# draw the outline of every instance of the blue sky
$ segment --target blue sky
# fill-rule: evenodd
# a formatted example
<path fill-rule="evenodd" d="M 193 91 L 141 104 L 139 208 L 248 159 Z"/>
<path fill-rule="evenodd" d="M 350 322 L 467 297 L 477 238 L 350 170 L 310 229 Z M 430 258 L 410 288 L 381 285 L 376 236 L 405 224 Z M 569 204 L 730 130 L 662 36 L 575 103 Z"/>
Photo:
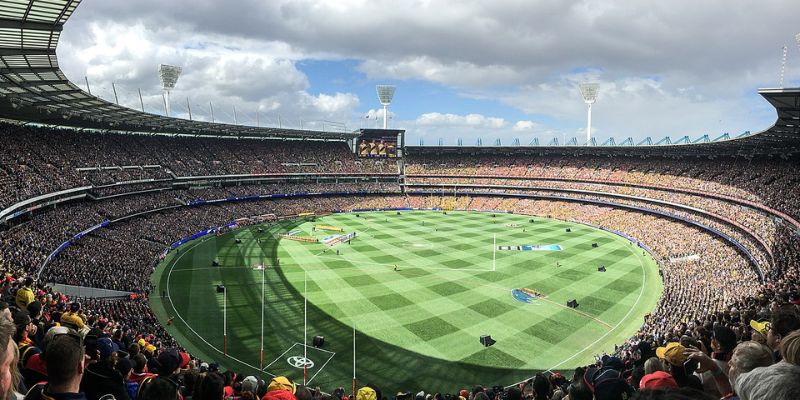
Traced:
<path fill-rule="evenodd" d="M 79 83 L 87 76 L 95 94 L 112 100 L 111 83 L 116 84 L 122 104 L 138 108 L 138 89 L 142 89 L 146 111 L 163 113 L 156 70 L 161 62 L 185 68 L 172 95 L 175 115 L 188 118 L 187 97 L 195 118 L 210 120 L 209 101 L 214 103 L 215 119 L 233 123 L 234 106 L 238 123 L 277 125 L 322 129 L 325 120 L 353 130 L 375 120 L 363 118 L 381 109 L 375 93 L 375 84 L 397 85 L 390 125 L 407 130 L 410 142 L 454 142 L 461 137 L 465 142 L 521 139 L 522 143 L 585 136 L 586 112 L 577 85 L 592 80 L 600 85 L 598 100 L 593 109 L 593 134 L 597 140 L 673 136 L 736 133 L 767 128 L 776 115 L 757 93 L 757 88 L 778 86 L 782 45 L 788 46 L 784 86 L 800 85 L 800 52 L 796 43 L 798 10 L 791 1 L 773 0 L 758 3 L 678 0 L 669 4 L 543 0 L 453 1 L 409 0 L 405 1 L 231 0 L 223 7 L 211 0 L 161 2 L 108 0 L 83 2 L 65 27 L 58 49 L 60 64 L 69 78 Z"/>

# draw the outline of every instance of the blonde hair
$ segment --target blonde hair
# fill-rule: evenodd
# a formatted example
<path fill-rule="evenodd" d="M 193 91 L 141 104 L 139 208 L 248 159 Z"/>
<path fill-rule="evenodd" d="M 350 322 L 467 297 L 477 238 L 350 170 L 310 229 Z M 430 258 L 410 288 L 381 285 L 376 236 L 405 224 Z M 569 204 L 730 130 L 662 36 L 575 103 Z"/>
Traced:
<path fill-rule="evenodd" d="M 16 328 L 14 324 L 6 318 L 0 318 L 0 360 L 4 360 L 7 356 L 7 350 L 9 342 L 13 344 L 13 360 L 10 366 L 11 384 L 6 392 L 0 393 L 1 399 L 6 400 L 15 398 L 16 389 L 21 381 L 21 377 L 18 369 L 19 359 L 19 350 L 16 343 L 11 339 L 16 331 Z"/>
<path fill-rule="evenodd" d="M 787 362 L 796 365 L 800 365 L 800 330 L 795 330 L 788 334 L 786 337 L 782 338 L 780 346 L 780 353 L 782 358 Z"/>

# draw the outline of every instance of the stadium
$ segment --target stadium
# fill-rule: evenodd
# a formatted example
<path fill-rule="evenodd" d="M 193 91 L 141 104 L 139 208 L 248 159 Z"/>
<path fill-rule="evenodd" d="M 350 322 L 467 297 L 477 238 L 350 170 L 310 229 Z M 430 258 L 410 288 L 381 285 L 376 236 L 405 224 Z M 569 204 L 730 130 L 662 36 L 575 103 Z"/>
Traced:
<path fill-rule="evenodd" d="M 378 86 L 384 125 L 351 130 L 251 126 L 169 116 L 170 66 L 162 65 L 165 114 L 147 113 L 99 97 L 69 80 L 59 66 L 56 50 L 63 28 L 81 2 L 74 0 L 17 0 L 0 3 L 0 262 L 3 271 L 0 366 L 2 398 L 49 398 L 81 391 L 88 398 L 184 398 L 416 400 L 699 398 L 800 399 L 800 88 L 766 88 L 758 91 L 776 121 L 763 130 L 731 135 L 598 142 L 591 134 L 591 112 L 586 140 L 504 145 L 410 145 L 407 129 L 386 126 L 394 86 Z"/>

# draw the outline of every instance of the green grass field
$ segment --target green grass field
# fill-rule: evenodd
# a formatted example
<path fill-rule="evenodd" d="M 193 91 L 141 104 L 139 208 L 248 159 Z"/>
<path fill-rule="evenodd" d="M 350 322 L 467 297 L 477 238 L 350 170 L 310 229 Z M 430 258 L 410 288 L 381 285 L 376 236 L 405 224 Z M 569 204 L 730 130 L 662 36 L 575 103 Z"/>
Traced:
<path fill-rule="evenodd" d="M 501 213 L 408 211 L 335 214 L 310 220 L 298 220 L 263 226 L 260 234 L 255 226 L 185 244 L 161 263 L 153 277 L 157 290 L 150 303 L 162 322 L 175 316 L 167 331 L 195 355 L 247 374 L 284 375 L 302 383 L 304 370 L 289 364 L 304 355 L 304 286 L 307 281 L 308 358 L 315 364 L 308 371 L 309 384 L 326 390 L 349 385 L 353 374 L 353 323 L 356 327 L 356 372 L 359 382 L 381 384 L 386 392 L 423 388 L 450 392 L 473 384 L 512 384 L 543 370 L 568 371 L 593 361 L 593 355 L 612 349 L 638 330 L 644 315 L 653 309 L 663 289 L 654 260 L 622 237 L 587 226 L 555 220 Z M 333 246 L 279 239 L 281 235 L 293 230 L 321 239 L 338 233 L 311 229 L 318 224 L 342 227 L 346 233 L 357 232 L 355 240 Z M 545 294 L 530 304 L 514 299 L 512 289 L 529 288 Z M 530 251 L 498 250 L 499 246 L 561 245 L 562 251 Z M 498 343 L 488 349 L 478 343 L 481 334 L 490 334 Z M 326 337 L 322 350 L 309 346 L 314 334 Z M 224 324 L 227 328 L 228 357 L 222 354 Z M 565 301 L 574 298 L 581 304 L 576 310 L 565 307 Z M 219 283 L 227 286 L 227 300 L 214 289 Z M 255 264 L 276 265 L 280 266 L 255 271 Z M 604 274 L 596 270 L 601 263 L 609 269 Z M 215 258 L 222 266 L 211 267 Z"/>

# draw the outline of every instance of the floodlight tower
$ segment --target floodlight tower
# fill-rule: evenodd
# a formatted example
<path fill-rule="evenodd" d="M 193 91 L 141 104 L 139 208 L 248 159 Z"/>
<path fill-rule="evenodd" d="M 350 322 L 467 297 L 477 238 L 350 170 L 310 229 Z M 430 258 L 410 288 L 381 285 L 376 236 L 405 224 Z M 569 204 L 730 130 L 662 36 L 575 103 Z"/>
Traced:
<path fill-rule="evenodd" d="M 388 129 L 388 107 L 391 102 L 396 89 L 396 87 L 391 85 L 377 85 L 376 88 L 378 98 L 383 107 L 383 119 L 384 117 L 383 129 Z"/>
<path fill-rule="evenodd" d="M 589 145 L 591 138 L 591 115 L 592 105 L 596 100 L 598 92 L 598 84 L 596 83 L 585 82 L 580 84 L 580 90 L 583 98 L 585 102 L 588 106 L 587 119 L 587 145 Z"/>
<path fill-rule="evenodd" d="M 168 118 L 170 115 L 170 108 L 169 93 L 175 86 L 182 71 L 181 67 L 162 64 L 158 67 L 159 75 L 162 88 L 164 90 L 166 115 Z"/>

